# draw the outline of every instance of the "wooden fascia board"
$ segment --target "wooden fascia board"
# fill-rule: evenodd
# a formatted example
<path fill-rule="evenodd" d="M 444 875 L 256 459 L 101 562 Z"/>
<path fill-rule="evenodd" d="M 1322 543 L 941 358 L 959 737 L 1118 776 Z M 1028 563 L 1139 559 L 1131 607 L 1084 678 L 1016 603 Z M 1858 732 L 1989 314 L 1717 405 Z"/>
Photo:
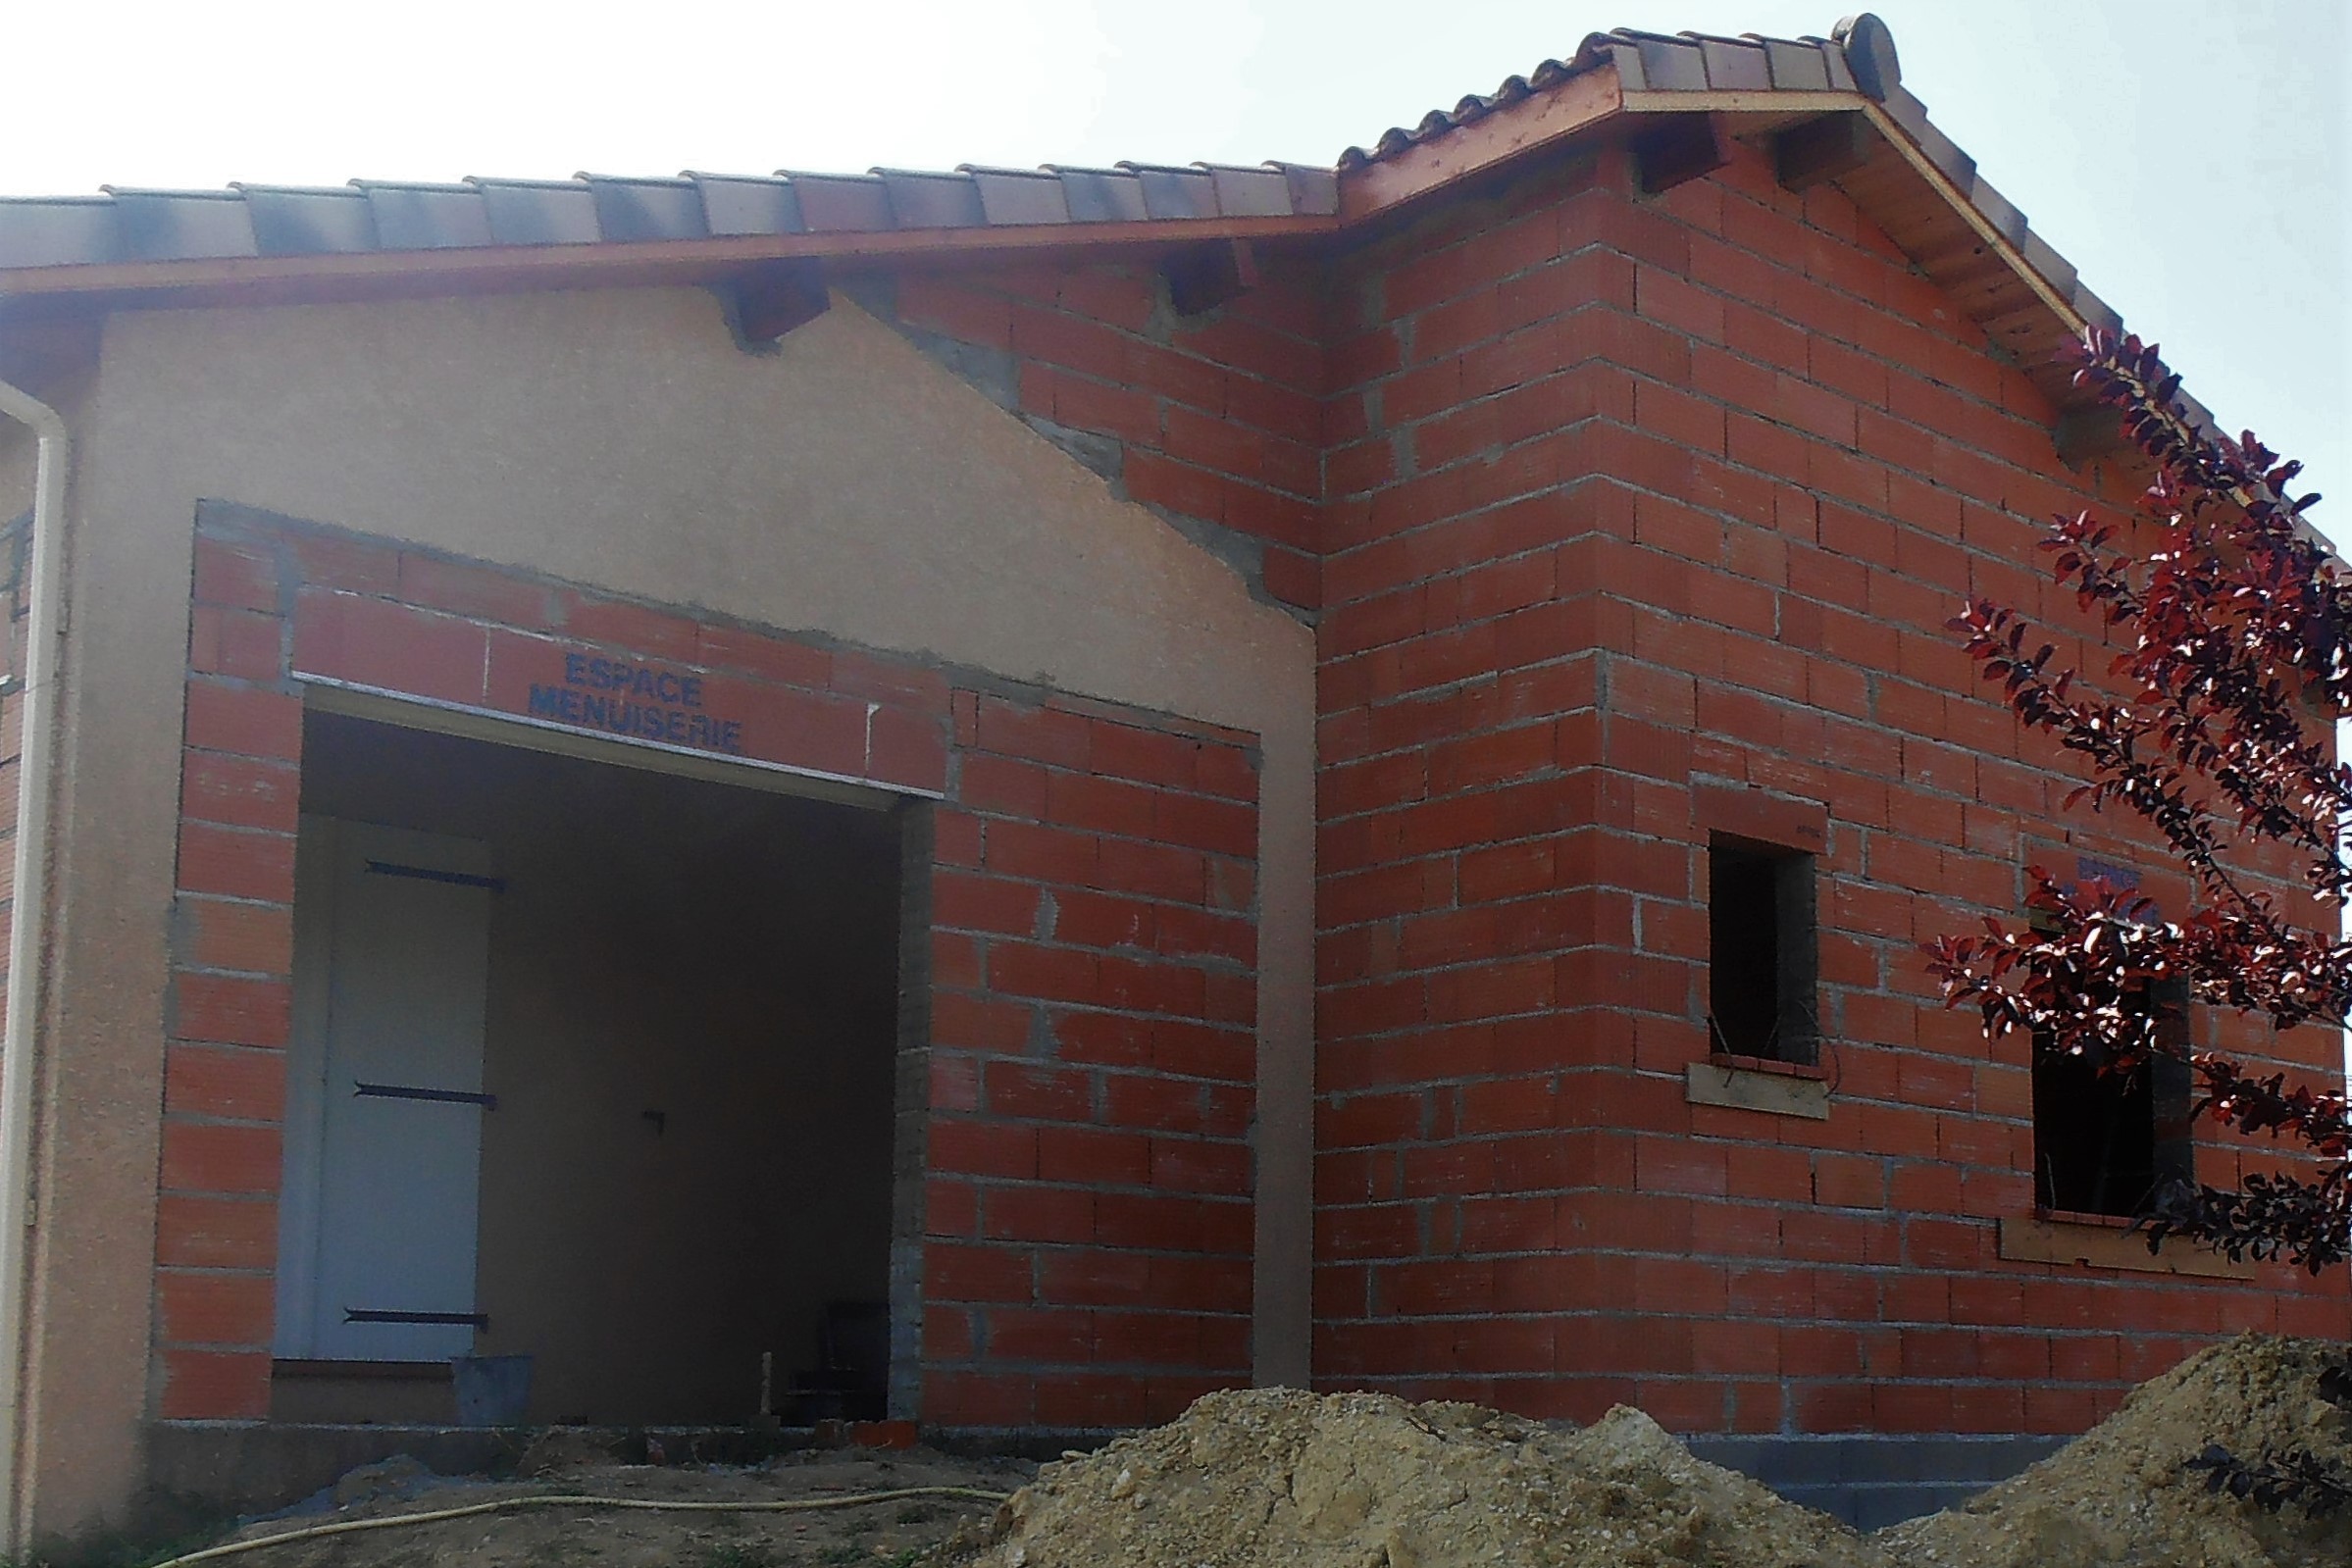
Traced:
<path fill-rule="evenodd" d="M 1101 246 L 1150 248 L 1215 240 L 1280 239 L 1327 234 L 1341 226 L 1339 218 L 1291 216 L 738 236 L 622 243 L 453 248 L 437 250 L 103 263 L 0 271 L 0 304 L 21 300 L 133 296 L 156 300 L 186 294 L 257 299 L 284 287 L 310 296 L 341 287 L 412 289 L 578 287 L 708 278 L 751 263 L 797 258 L 886 261 Z"/>
<path fill-rule="evenodd" d="M 1725 113 L 1806 116 L 1870 108 L 1870 100 L 1859 93 L 1830 90 L 1783 89 L 1728 89 L 1724 90 L 1631 91 L 1621 94 L 1621 106 L 1626 113 L 1675 114 Z"/>
<path fill-rule="evenodd" d="M 2055 318 L 2068 335 L 2078 334 L 2088 323 L 2068 297 L 2027 263 L 2018 245 L 1991 223 L 1961 188 L 1919 148 L 1881 105 L 1862 94 L 1839 91 L 1772 90 L 1729 91 L 1640 91 L 1620 95 L 1625 114 L 1752 113 L 1756 112 L 1861 113 L 1924 183 L 1977 234 L 1996 261 L 2016 275 Z"/>
<path fill-rule="evenodd" d="M 1566 78 L 1512 105 L 1387 157 L 1342 173 L 1340 183 L 1340 220 L 1351 224 L 1369 219 L 1592 129 L 1620 112 L 1625 97 L 1614 66 L 1604 66 Z"/>
<path fill-rule="evenodd" d="M 1874 127 L 1926 183 L 1971 228 L 1987 246 L 2058 318 L 2070 334 L 2077 334 L 2089 324 L 2071 301 L 2029 265 L 2016 244 L 1997 228 L 1913 140 L 1881 106 L 1864 99 L 1861 106 Z"/>

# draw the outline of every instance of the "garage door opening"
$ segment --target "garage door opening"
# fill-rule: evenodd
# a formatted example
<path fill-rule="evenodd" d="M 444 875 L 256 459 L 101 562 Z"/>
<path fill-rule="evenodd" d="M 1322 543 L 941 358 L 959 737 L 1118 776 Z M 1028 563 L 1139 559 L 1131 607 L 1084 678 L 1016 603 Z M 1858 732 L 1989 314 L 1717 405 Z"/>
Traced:
<path fill-rule="evenodd" d="M 316 712 L 305 723 L 296 901 L 296 1005 L 282 1194 L 273 1415 L 277 1420 L 445 1422 L 456 1418 L 452 1357 L 490 1393 L 528 1361 L 528 1401 L 498 1415 L 537 1424 L 734 1424 L 770 1411 L 788 1423 L 887 1413 L 895 1184 L 907 1176 L 898 1139 L 900 863 L 915 811 L 874 809 Z"/>

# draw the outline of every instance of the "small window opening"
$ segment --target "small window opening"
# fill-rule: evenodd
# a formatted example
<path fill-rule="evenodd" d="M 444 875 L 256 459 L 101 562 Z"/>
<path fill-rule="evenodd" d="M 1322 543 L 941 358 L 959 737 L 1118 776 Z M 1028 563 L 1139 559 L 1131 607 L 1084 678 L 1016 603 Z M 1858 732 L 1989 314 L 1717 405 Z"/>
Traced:
<path fill-rule="evenodd" d="M 2032 1094 L 2036 1202 L 2044 1210 L 2122 1217 L 2145 1213 L 2155 1191 L 2173 1182 L 2191 1180 L 2193 1167 L 2189 1122 L 2191 1072 L 2186 1060 L 2186 989 L 2172 982 L 2140 996 L 2138 1006 L 2159 1008 L 2159 1035 L 2168 1046 L 2134 1069 L 2116 1070 L 2095 1047 L 2074 1055 L 2055 1049 L 2048 1035 L 2036 1036 L 2033 1046 Z"/>
<path fill-rule="evenodd" d="M 1818 1029 L 1815 1003 L 1816 956 L 1814 855 L 1719 835 L 1710 844 L 1710 995 L 1712 1046 L 1718 1053 L 1811 1065 L 1816 1058 Z"/>

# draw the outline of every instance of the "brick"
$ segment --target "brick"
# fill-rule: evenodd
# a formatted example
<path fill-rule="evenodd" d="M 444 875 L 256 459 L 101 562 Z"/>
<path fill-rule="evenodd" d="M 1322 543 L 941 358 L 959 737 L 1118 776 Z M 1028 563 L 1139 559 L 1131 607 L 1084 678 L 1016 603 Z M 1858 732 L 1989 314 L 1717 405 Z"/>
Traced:
<path fill-rule="evenodd" d="M 983 1079 L 988 1108 L 995 1117 L 1081 1122 L 1093 1119 L 1094 1089 L 1091 1078 L 1085 1072 L 1017 1062 L 996 1061 L 985 1065 Z"/>
<path fill-rule="evenodd" d="M 1038 1175 L 1045 1181 L 1083 1183 L 1099 1187 L 1138 1187 L 1151 1183 L 1151 1141 L 1141 1134 L 1091 1128 L 1048 1126 L 1038 1130 Z"/>
<path fill-rule="evenodd" d="M 299 697 L 289 692 L 225 684 L 206 680 L 190 680 L 186 692 L 185 742 L 193 748 L 237 753 L 248 757 L 291 761 L 300 758 L 302 706 Z"/>
<path fill-rule="evenodd" d="M 978 1235 L 980 1189 L 969 1183 L 935 1179 L 926 1180 L 924 1187 L 923 1230 L 926 1236 L 970 1239 Z"/>
<path fill-rule="evenodd" d="M 1079 1188 L 1002 1187 L 988 1189 L 982 1199 L 983 1235 L 987 1239 L 1087 1244 L 1096 1239 L 1095 1213 L 1097 1197 L 1093 1191 Z"/>
<path fill-rule="evenodd" d="M 347 594 L 305 592 L 296 601 L 292 645 L 293 668 L 300 672 L 416 695 L 475 705 L 484 703 L 488 657 L 487 632 L 472 622 L 376 599 Z"/>
<path fill-rule="evenodd" d="M 983 1122 L 934 1117 L 929 1129 L 927 1153 L 930 1169 L 945 1173 L 1033 1179 L 1038 1175 L 1038 1135 L 1031 1129 Z"/>
<path fill-rule="evenodd" d="M 1025 1047 L 1032 1034 L 1034 1012 L 1030 1006 L 952 992 L 936 992 L 932 1002 L 932 1037 L 936 1046 L 1013 1052 Z"/>
<path fill-rule="evenodd" d="M 300 784 L 299 770 L 290 764 L 211 752 L 189 752 L 182 768 L 181 810 L 187 820 L 234 827 L 267 829 L 291 835 L 298 825 Z"/>
<path fill-rule="evenodd" d="M 281 1178 L 281 1154 L 280 1134 L 275 1127 L 198 1124 L 167 1119 L 162 1141 L 162 1188 L 168 1192 L 276 1194 Z"/>
<path fill-rule="evenodd" d="M 171 1033 L 182 1039 L 282 1048 L 290 1037 L 292 990 L 290 981 L 183 973 L 175 978 L 170 1017 Z"/>
<path fill-rule="evenodd" d="M 266 546 L 224 539 L 200 533 L 195 541 L 193 559 L 193 597 L 198 604 L 252 611 L 273 612 L 279 608 L 280 574 L 275 556 Z"/>
<path fill-rule="evenodd" d="M 935 925 L 952 929 L 1031 936 L 1037 932 L 1041 908 L 1041 890 L 1033 884 L 942 871 L 934 875 L 932 885 L 932 914 Z"/>
<path fill-rule="evenodd" d="M 276 1202 L 167 1194 L 159 1198 L 157 1214 L 157 1263 L 166 1267 L 270 1270 L 275 1264 L 278 1234 L 278 1210 Z"/>
<path fill-rule="evenodd" d="M 269 1409 L 271 1356 L 267 1349 L 230 1352 L 172 1349 L 161 1352 L 162 1390 L 158 1401 L 158 1415 L 165 1420 L 229 1420 L 257 1421 L 267 1417 Z"/>
<path fill-rule="evenodd" d="M 197 603 L 191 610 L 189 667 L 194 672 L 250 681 L 275 682 L 284 674 L 283 621 L 275 614 L 240 611 Z"/>
<path fill-rule="evenodd" d="M 1028 1250 L 1007 1246 L 963 1244 L 935 1239 L 927 1242 L 923 1251 L 926 1300 L 931 1301 L 1027 1302 L 1032 1298 L 1034 1266 Z"/>
<path fill-rule="evenodd" d="M 682 616 L 601 595 L 563 592 L 554 596 L 552 622 L 570 637 L 614 648 L 641 658 L 691 663 L 701 650 L 697 625 Z M 543 623 L 530 617 L 539 604 L 537 595 L 526 586 L 518 607 L 524 617 L 508 624 L 534 629 Z M 504 614 L 490 619 L 508 620 Z"/>
<path fill-rule="evenodd" d="M 186 966 L 197 969 L 222 970 L 281 976 L 290 973 L 292 954 L 292 916 L 289 906 L 274 903 L 253 903 L 184 895 L 179 900 L 178 954 Z"/>
<path fill-rule="evenodd" d="M 181 1042 L 170 1044 L 166 1054 L 165 1104 L 168 1113 L 274 1123 L 283 1118 L 287 1070 L 282 1054 L 277 1050 L 235 1049 Z"/>
<path fill-rule="evenodd" d="M 328 532 L 288 530 L 280 535 L 298 565 L 302 582 L 308 585 L 383 595 L 396 594 L 399 578 L 399 557 L 396 549 L 372 541 Z"/>
<path fill-rule="evenodd" d="M 535 582 L 511 572 L 477 563 L 404 551 L 399 561 L 399 597 L 408 604 L 526 630 L 552 630 L 562 625 L 566 597 L 550 585 Z M 301 615 L 297 610 L 297 638 Z"/>
<path fill-rule="evenodd" d="M 274 1313 L 274 1280 L 265 1274 L 193 1273 L 167 1267 L 157 1272 L 158 1341 L 171 1345 L 266 1346 L 272 1339 Z"/>
<path fill-rule="evenodd" d="M 831 684 L 832 655 L 827 650 L 795 641 L 723 626 L 701 625 L 696 630 L 696 644 L 691 662 L 708 667 L 730 670 L 758 679 L 810 688 L 825 688 Z"/>
<path fill-rule="evenodd" d="M 1027 1427 L 1036 1423 L 1036 1384 L 1031 1378 L 1011 1375 L 987 1375 L 957 1371 L 926 1370 L 923 1377 L 922 1405 L 925 1422 L 942 1427 Z"/>

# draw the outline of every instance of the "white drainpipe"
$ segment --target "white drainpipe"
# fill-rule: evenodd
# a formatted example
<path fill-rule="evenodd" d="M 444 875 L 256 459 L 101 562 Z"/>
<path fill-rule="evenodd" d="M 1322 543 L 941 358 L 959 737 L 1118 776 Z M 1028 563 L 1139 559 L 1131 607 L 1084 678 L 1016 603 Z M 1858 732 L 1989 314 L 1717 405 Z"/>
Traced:
<path fill-rule="evenodd" d="M 37 441 L 35 495 L 27 556 L 27 638 L 21 689 L 21 742 L 4 1043 L 0 1043 L 0 1554 L 25 1550 L 31 1524 L 24 1506 L 25 1377 L 31 1344 L 26 1313 L 29 1296 L 29 1256 L 35 1219 L 31 1182 L 34 1092 L 47 940 L 52 753 L 56 712 L 61 545 L 70 452 L 66 423 L 53 409 L 19 388 L 0 380 L 0 414 L 32 430 Z"/>

